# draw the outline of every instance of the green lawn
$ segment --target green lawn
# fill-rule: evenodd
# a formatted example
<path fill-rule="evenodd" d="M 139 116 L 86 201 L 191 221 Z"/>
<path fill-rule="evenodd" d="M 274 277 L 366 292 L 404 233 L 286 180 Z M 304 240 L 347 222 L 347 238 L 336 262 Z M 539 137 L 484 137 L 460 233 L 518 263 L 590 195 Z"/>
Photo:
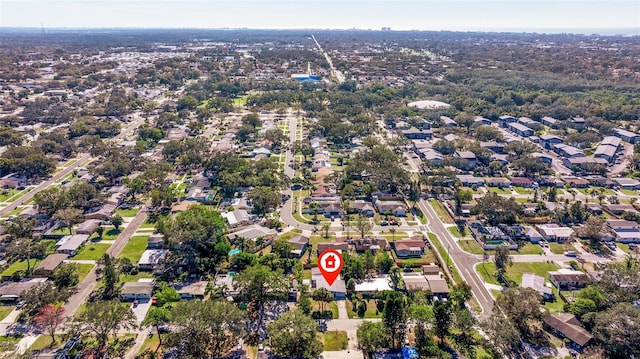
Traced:
<path fill-rule="evenodd" d="M 508 278 L 519 284 L 521 282 L 523 273 L 527 272 L 536 274 L 546 278 L 547 276 L 547 272 L 556 270 L 560 268 L 557 264 L 544 262 L 532 263 L 528 263 L 518 262 L 507 268 L 507 278 Z M 483 278 L 485 282 L 493 284 L 500 285 L 496 278 L 496 270 L 495 263 L 482 263 L 477 266 L 477 270 Z"/>
<path fill-rule="evenodd" d="M 19 337 L 9 336 L 0 336 L 0 353 L 8 353 L 14 350 L 17 344 L 20 339 Z"/>
<path fill-rule="evenodd" d="M 564 311 L 564 305 L 566 303 L 562 300 L 558 294 L 558 289 L 554 286 L 552 286 L 552 289 L 555 296 L 555 300 L 552 302 L 545 302 L 544 307 L 548 309 L 551 313 L 563 313 Z"/>
<path fill-rule="evenodd" d="M 543 250 L 539 245 L 530 243 L 526 243 L 524 246 L 520 247 L 516 254 L 539 254 L 544 251 Z"/>
<path fill-rule="evenodd" d="M 0 202 L 4 202 L 16 194 L 21 192 L 15 189 L 2 189 L 4 190 L 0 190 Z"/>
<path fill-rule="evenodd" d="M 513 187 L 516 193 L 521 194 L 533 194 L 534 192 L 534 190 L 529 188 L 519 187 Z"/>
<path fill-rule="evenodd" d="M 136 282 L 140 279 L 147 278 L 153 278 L 153 274 L 149 272 L 138 272 L 138 273 L 134 275 L 126 274 L 121 274 L 119 277 L 119 284 L 121 284 L 127 282 Z"/>
<path fill-rule="evenodd" d="M 331 301 L 333 302 L 327 303 L 325 305 L 325 310 L 329 310 L 333 313 L 332 314 L 333 319 L 338 319 L 339 315 L 337 304 L 335 301 Z M 320 309 L 320 303 L 312 300 L 312 311 L 319 311 Z"/>
<path fill-rule="evenodd" d="M 22 271 L 26 273 L 27 269 L 27 260 L 22 260 L 12 263 L 7 269 L 0 273 L 0 277 L 11 276 L 18 271 Z M 30 259 L 29 262 L 31 271 L 33 271 L 39 264 L 42 260 L 34 259 Z"/>
<path fill-rule="evenodd" d="M 444 223 L 447 223 L 451 224 L 455 222 L 454 221 L 451 217 L 448 211 L 444 207 L 442 203 L 435 199 L 429 199 L 429 202 L 435 211 L 436 213 Z"/>
<path fill-rule="evenodd" d="M 565 252 L 564 245 L 556 242 L 549 242 L 549 247 L 552 253 L 557 254 L 562 254 Z"/>
<path fill-rule="evenodd" d="M 141 229 L 155 229 L 155 223 L 149 223 L 147 218 L 139 227 Z"/>
<path fill-rule="evenodd" d="M 141 210 L 138 208 L 134 208 L 130 209 L 120 209 L 116 210 L 116 214 L 118 214 L 122 217 L 135 217 L 138 213 Z"/>
<path fill-rule="evenodd" d="M 140 258 L 142 254 L 147 248 L 147 242 L 148 236 L 134 236 L 129 239 L 118 258 L 127 258 L 133 263 L 137 263 Z"/>
<path fill-rule="evenodd" d="M 457 226 L 453 227 L 449 227 L 447 228 L 450 233 L 455 237 L 459 238 L 463 238 L 466 234 L 466 228 L 465 230 L 465 234 L 461 234 Z"/>
<path fill-rule="evenodd" d="M 429 231 L 428 236 L 430 240 L 435 246 L 439 253 L 445 263 L 444 265 L 450 265 L 450 271 L 453 277 L 453 280 L 457 283 L 463 282 L 463 279 L 457 271 L 445 248 L 442 245 L 438 237 L 433 233 Z"/>
<path fill-rule="evenodd" d="M 244 106 L 249 96 L 250 95 L 243 95 L 243 96 L 236 98 L 232 99 L 232 103 L 235 105 L 240 106 Z"/>
<path fill-rule="evenodd" d="M 40 242 L 46 243 L 46 250 L 45 252 L 47 255 L 55 252 L 55 249 L 57 241 L 52 239 L 48 240 L 43 240 Z"/>
<path fill-rule="evenodd" d="M 15 306 L 6 306 L 2 305 L 1 307 L 0 305 L 0 321 L 2 320 L 10 313 L 15 309 Z"/>
<path fill-rule="evenodd" d="M 425 247 L 425 254 L 420 257 L 412 258 L 403 258 L 401 259 L 396 257 L 395 252 L 392 252 L 392 257 L 395 261 L 398 266 L 402 268 L 406 266 L 413 267 L 424 265 L 431 263 L 435 263 L 436 259 L 435 255 L 432 251 Z"/>
<path fill-rule="evenodd" d="M 512 194 L 512 191 L 508 189 L 505 189 L 497 187 L 487 187 L 487 190 L 490 192 L 500 194 L 509 195 L 507 194 Z"/>
<path fill-rule="evenodd" d="M 474 254 L 483 254 L 484 252 L 483 248 L 480 245 L 476 240 L 462 240 L 458 241 L 459 246 L 465 251 Z"/>
<path fill-rule="evenodd" d="M 122 227 L 117 230 L 112 226 L 104 226 L 104 231 L 101 240 L 115 240 L 122 231 Z M 91 241 L 97 238 L 98 237 L 97 233 L 94 232 L 90 237 Z"/>
<path fill-rule="evenodd" d="M 82 282 L 89 272 L 90 272 L 94 265 L 92 264 L 76 264 L 78 268 L 79 282 Z"/>
<path fill-rule="evenodd" d="M 617 247 L 619 248 L 626 253 L 631 253 L 631 251 L 628 244 L 620 243 L 616 243 Z"/>
<path fill-rule="evenodd" d="M 323 343 L 324 351 L 336 351 L 345 350 L 348 345 L 348 339 L 346 331 L 328 331 L 320 334 L 322 343 Z"/>
<path fill-rule="evenodd" d="M 634 190 L 622 189 L 620 189 L 621 192 L 627 195 L 634 196 L 638 195 L 638 191 Z"/>
<path fill-rule="evenodd" d="M 154 333 L 153 337 L 151 337 L 147 336 L 144 342 L 142 347 L 138 353 L 139 354 L 143 353 L 144 351 L 149 350 L 153 352 L 158 348 L 159 343 L 159 339 L 157 334 L 154 329 Z"/>
<path fill-rule="evenodd" d="M 83 246 L 80 250 L 72 259 L 77 260 L 99 260 L 106 252 L 111 245 L 112 244 L 94 243 L 90 243 Z"/>
<path fill-rule="evenodd" d="M 31 346 L 28 350 L 39 350 L 52 349 L 60 347 L 65 343 L 62 342 L 63 338 L 61 335 L 55 335 L 56 339 L 56 343 L 54 347 L 51 336 L 47 334 L 41 334 Z"/>
<path fill-rule="evenodd" d="M 381 318 L 383 313 L 377 313 L 377 309 L 376 307 L 375 300 L 371 299 L 366 300 L 367 305 L 367 309 L 363 318 Z M 347 299 L 346 304 L 348 316 L 350 318 L 359 318 L 356 311 L 352 311 L 353 307 L 352 301 Z"/>

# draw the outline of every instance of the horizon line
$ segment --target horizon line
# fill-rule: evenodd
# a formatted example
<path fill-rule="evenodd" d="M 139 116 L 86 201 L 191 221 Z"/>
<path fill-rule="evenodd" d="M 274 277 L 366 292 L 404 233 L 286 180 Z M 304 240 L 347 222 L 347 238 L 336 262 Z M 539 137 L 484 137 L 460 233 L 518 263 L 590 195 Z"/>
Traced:
<path fill-rule="evenodd" d="M 322 28 L 318 27 L 302 28 L 278 28 L 258 27 L 254 28 L 248 27 L 181 27 L 171 26 L 167 27 L 117 26 L 103 26 L 99 27 L 77 26 L 54 27 L 36 26 L 4 26 L 0 25 L 0 30 L 8 30 L 12 29 L 27 30 L 33 29 L 38 31 L 47 30 L 61 30 L 65 31 L 74 30 L 230 30 L 253 31 L 308 31 L 312 30 L 327 31 L 364 31 L 387 32 L 462 32 L 467 33 L 471 32 L 482 33 L 509 33 L 554 34 L 591 35 L 613 36 L 618 35 L 636 36 L 640 35 L 640 28 L 632 27 L 564 27 L 506 28 L 466 29 L 394 29 L 389 27 L 371 28 L 360 28 L 356 27 L 346 28 Z M 597 31 L 604 31 L 607 33 L 601 33 Z"/>

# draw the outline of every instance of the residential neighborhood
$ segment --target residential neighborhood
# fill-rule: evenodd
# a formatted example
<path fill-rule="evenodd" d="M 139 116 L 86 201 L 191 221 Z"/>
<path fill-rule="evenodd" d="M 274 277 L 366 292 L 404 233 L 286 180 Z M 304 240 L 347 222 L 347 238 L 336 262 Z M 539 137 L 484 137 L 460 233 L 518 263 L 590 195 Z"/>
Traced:
<path fill-rule="evenodd" d="M 36 35 L 5 34 L 9 40 L 0 50 L 8 60 L 0 64 L 0 185 L 0 357 L 49 358 L 550 358 L 629 358 L 640 355 L 636 332 L 640 324 L 640 202 L 640 137 L 637 70 L 640 46 L 637 38 L 530 34 L 447 33 L 375 31 L 331 32 L 226 30 L 160 31 L 125 30 L 100 36 L 88 33 L 82 38 L 61 30 L 48 46 Z M 559 69 L 549 78 L 536 77 L 546 58 L 535 54 L 528 64 L 503 60 L 505 43 L 517 49 L 543 48 L 563 59 L 589 55 L 605 64 L 611 52 L 634 59 L 616 62 L 617 85 L 606 72 L 591 74 L 602 83 L 585 84 Z M 328 249 L 340 252 L 343 265 L 335 281 L 327 280 L 317 260 Z M 587 101 L 577 89 L 592 91 L 597 100 Z M 489 76 L 503 65 L 511 73 Z M 526 80 L 526 91 L 511 85 Z"/>

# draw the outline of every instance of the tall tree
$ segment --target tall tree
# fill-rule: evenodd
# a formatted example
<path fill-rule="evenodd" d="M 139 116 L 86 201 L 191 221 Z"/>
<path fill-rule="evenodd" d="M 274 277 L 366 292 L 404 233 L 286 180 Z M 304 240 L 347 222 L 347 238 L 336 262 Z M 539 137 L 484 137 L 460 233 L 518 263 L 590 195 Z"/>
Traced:
<path fill-rule="evenodd" d="M 382 322 L 363 321 L 358 327 L 357 332 L 358 346 L 368 358 L 372 358 L 375 352 L 380 349 L 387 348 L 389 345 L 389 341 L 388 332 L 386 331 Z"/>
<path fill-rule="evenodd" d="M 146 316 L 144 320 L 141 324 L 144 325 L 151 325 L 155 327 L 158 336 L 159 346 L 162 346 L 162 340 L 161 333 L 159 329 L 159 326 L 168 322 L 171 320 L 171 313 L 168 308 L 156 306 L 152 306 Z"/>
<path fill-rule="evenodd" d="M 634 307 L 628 303 L 619 303 L 607 310 L 597 314 L 595 318 L 595 325 L 593 328 L 593 333 L 595 337 L 603 346 L 611 358 L 615 359 L 630 358 L 640 356 L 640 341 L 638 341 L 638 333 L 640 333 L 640 309 Z"/>
<path fill-rule="evenodd" d="M 539 293 L 530 288 L 525 288 L 515 287 L 504 292 L 497 298 L 496 303 L 515 326 L 523 337 L 530 338 L 534 335 L 538 327 L 542 324 L 542 320 L 545 314 L 540 305 L 542 299 Z"/>
<path fill-rule="evenodd" d="M 173 347 L 178 352 L 180 357 L 200 358 L 211 357 L 221 357 L 237 343 L 244 330 L 244 314 L 232 303 L 223 299 L 218 300 L 181 302 L 175 305 L 171 312 L 171 324 L 177 328 L 168 336 L 167 345 Z"/>
<path fill-rule="evenodd" d="M 65 208 L 59 210 L 54 214 L 54 218 L 60 220 L 68 229 L 70 234 L 72 234 L 72 228 L 74 224 L 78 223 L 79 219 L 81 218 L 82 212 L 81 210 L 73 208 Z"/>
<path fill-rule="evenodd" d="M 333 300 L 333 295 L 325 288 L 319 288 L 314 291 L 312 295 L 312 299 L 320 303 L 320 310 L 325 312 L 326 304 L 332 302 Z"/>
<path fill-rule="evenodd" d="M 116 300 L 112 301 L 99 301 L 87 303 L 86 309 L 78 314 L 75 318 L 75 324 L 85 332 L 89 332 L 94 334 L 98 342 L 98 348 L 104 348 L 110 336 L 122 329 L 132 329 L 136 327 L 135 322 L 135 316 L 130 307 L 121 303 Z"/>
<path fill-rule="evenodd" d="M 268 326 L 269 343 L 273 353 L 280 356 L 307 359 L 315 359 L 322 351 L 322 344 L 317 337 L 317 322 L 310 317 L 305 315 L 299 310 L 293 310 L 284 314 L 279 318 Z"/>
<path fill-rule="evenodd" d="M 407 318 L 407 304 L 405 296 L 398 292 L 393 291 L 389 294 L 385 303 L 383 313 L 383 322 L 385 327 L 389 333 L 391 345 L 393 348 L 397 348 L 401 345 L 405 335 Z"/>
<path fill-rule="evenodd" d="M 507 246 L 501 245 L 496 247 L 494 257 L 495 265 L 497 270 L 498 278 L 501 282 L 506 283 L 507 279 L 505 275 L 506 273 L 507 267 L 512 265 L 512 259 L 509 253 L 509 249 Z"/>
<path fill-rule="evenodd" d="M 64 313 L 64 308 L 51 304 L 41 307 L 38 313 L 34 319 L 36 326 L 41 330 L 48 333 L 51 338 L 52 344 L 56 344 L 56 339 L 55 334 L 57 330 L 64 321 L 65 320 Z"/>
<path fill-rule="evenodd" d="M 435 302 L 433 310 L 434 314 L 434 328 L 436 336 L 440 339 L 440 343 L 443 344 L 445 339 L 449 334 L 451 323 L 451 307 L 448 302 L 440 301 Z"/>

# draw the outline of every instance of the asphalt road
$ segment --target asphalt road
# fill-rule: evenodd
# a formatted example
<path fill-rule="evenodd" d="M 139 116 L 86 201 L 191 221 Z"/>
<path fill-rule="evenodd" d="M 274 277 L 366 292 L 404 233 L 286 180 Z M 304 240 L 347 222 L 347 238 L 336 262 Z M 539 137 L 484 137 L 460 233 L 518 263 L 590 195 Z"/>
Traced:
<path fill-rule="evenodd" d="M 97 285 L 96 266 L 94 266 L 84 279 L 78 286 L 75 292 L 67 301 L 64 306 L 66 316 L 71 317 L 86 300 Z M 117 257 L 131 237 L 142 223 L 147 219 L 147 210 L 144 206 L 115 240 L 106 253 L 107 253 L 113 257 Z"/>
<path fill-rule="evenodd" d="M 428 219 L 427 227 L 435 234 L 437 235 L 452 261 L 451 265 L 455 266 L 458 272 L 466 282 L 470 285 L 472 292 L 482 309 L 482 317 L 486 317 L 490 316 L 494 302 L 492 296 L 485 286 L 483 281 L 475 271 L 474 268 L 475 264 L 481 261 L 481 257 L 465 252 L 459 247 L 433 209 L 425 200 L 421 199 L 418 203 L 419 207 Z"/>

